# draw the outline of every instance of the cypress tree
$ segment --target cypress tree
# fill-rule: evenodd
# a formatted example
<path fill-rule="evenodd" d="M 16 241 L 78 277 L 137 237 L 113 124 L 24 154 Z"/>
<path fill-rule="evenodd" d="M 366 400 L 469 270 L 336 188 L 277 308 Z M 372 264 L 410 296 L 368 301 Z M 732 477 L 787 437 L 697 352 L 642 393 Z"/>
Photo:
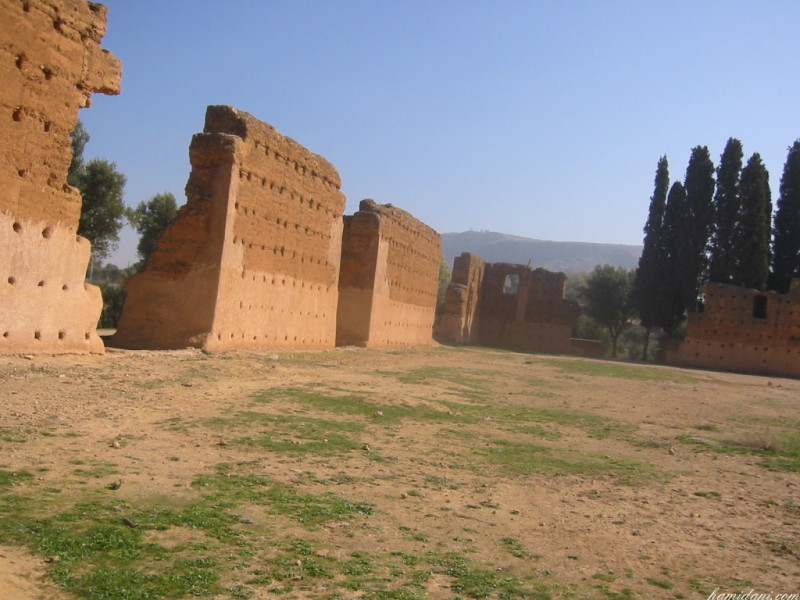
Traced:
<path fill-rule="evenodd" d="M 643 360 L 647 360 L 649 338 L 652 327 L 657 325 L 659 312 L 659 289 L 667 260 L 665 255 L 662 234 L 663 223 L 669 185 L 668 158 L 664 156 L 659 159 L 656 171 L 653 194 L 650 201 L 648 218 L 644 230 L 643 252 L 640 257 L 634 283 L 633 297 L 642 325 L 646 330 L 643 352 Z"/>
<path fill-rule="evenodd" d="M 792 277 L 800 275 L 800 138 L 789 149 L 780 185 L 780 194 L 777 204 L 777 208 L 774 220 L 774 229 L 772 271 L 772 289 L 784 293 L 789 290 Z"/>
<path fill-rule="evenodd" d="M 717 170 L 716 191 L 714 197 L 714 219 L 711 236 L 709 274 L 709 281 L 727 283 L 732 281 L 737 257 L 734 247 L 735 232 L 739 223 L 740 200 L 739 183 L 742 166 L 743 151 L 741 142 L 735 138 L 729 138 L 722 155 Z"/>
<path fill-rule="evenodd" d="M 686 310 L 690 312 L 696 310 L 700 285 L 707 273 L 707 252 L 714 214 L 713 198 L 715 186 L 714 177 L 714 167 L 707 146 L 698 146 L 693 149 L 687 168 L 684 182 L 685 200 L 684 230 L 680 234 L 683 242 L 677 247 L 676 263 L 680 297 Z"/>
<path fill-rule="evenodd" d="M 654 325 L 662 328 L 668 335 L 672 335 L 674 331 L 684 318 L 684 306 L 680 291 L 680 280 L 677 265 L 677 258 L 680 245 L 685 244 L 686 216 L 686 194 L 685 189 L 681 182 L 676 182 L 671 186 L 666 202 L 661 233 L 661 250 L 662 256 L 660 277 L 656 285 L 656 294 L 658 310 Z"/>
<path fill-rule="evenodd" d="M 742 171 L 739 188 L 740 220 L 734 236 L 733 254 L 736 259 L 732 281 L 736 285 L 762 290 L 766 288 L 769 273 L 770 251 L 770 222 L 772 210 L 771 194 L 769 186 L 769 176 L 759 154 L 754 153 Z"/>

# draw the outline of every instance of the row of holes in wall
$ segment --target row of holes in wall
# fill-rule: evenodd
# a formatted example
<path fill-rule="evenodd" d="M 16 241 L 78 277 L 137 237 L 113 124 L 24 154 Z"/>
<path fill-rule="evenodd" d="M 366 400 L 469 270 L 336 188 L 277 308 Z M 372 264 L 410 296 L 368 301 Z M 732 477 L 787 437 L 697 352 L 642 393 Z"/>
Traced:
<path fill-rule="evenodd" d="M 296 335 L 290 336 L 287 334 L 282 336 L 278 335 L 265 333 L 260 335 L 254 335 L 250 333 L 240 332 L 218 332 L 216 335 L 218 341 L 227 340 L 246 340 L 254 342 L 262 341 L 267 343 L 274 342 L 280 343 L 281 342 L 306 344 L 329 345 L 329 340 L 327 337 L 313 338 L 303 338 Z"/>
<path fill-rule="evenodd" d="M 13 341 L 26 338 L 41 341 L 42 337 L 42 332 L 36 329 L 32 334 L 28 333 L 23 335 L 16 332 L 4 331 L 2 335 L 2 340 Z M 57 334 L 57 339 L 64 342 L 69 336 L 65 330 L 60 330 Z M 91 337 L 91 332 L 84 332 L 82 335 L 84 340 L 89 340 Z"/>
<path fill-rule="evenodd" d="M 306 165 L 288 157 L 282 155 L 277 151 L 270 148 L 269 146 L 258 140 L 254 140 L 254 146 L 257 150 L 260 146 L 264 148 L 264 154 L 267 158 L 271 157 L 277 161 L 282 163 L 287 166 L 292 166 L 296 172 L 304 176 L 310 176 L 315 179 L 319 178 L 324 184 L 337 190 L 340 187 L 327 178 L 319 174 L 314 170 Z"/>
<path fill-rule="evenodd" d="M 264 211 L 259 217 L 257 209 L 249 208 L 245 206 L 241 206 L 239 202 L 235 202 L 235 208 L 237 213 L 247 217 L 261 218 L 268 223 L 274 220 L 275 226 L 282 227 L 286 230 L 292 230 L 298 234 L 303 233 L 308 236 L 317 237 L 326 241 L 330 239 L 330 234 L 316 230 L 309 226 L 298 223 L 294 223 L 282 218 L 273 216 L 275 211 Z"/>
<path fill-rule="evenodd" d="M 387 224 L 383 226 L 384 234 L 388 239 L 393 240 L 397 237 L 407 237 L 410 235 L 420 239 L 415 240 L 414 244 L 418 247 L 420 243 L 428 244 L 433 247 L 439 247 L 440 237 L 436 232 L 420 221 L 415 220 L 415 223 L 411 224 L 404 220 L 400 220 L 389 216 Z M 383 214 L 381 217 L 382 222 L 387 220 L 387 215 Z M 397 235 L 396 230 L 404 232 Z"/>
<path fill-rule="evenodd" d="M 390 289 L 390 294 L 395 291 L 400 292 L 405 292 L 413 296 L 420 298 L 434 298 L 437 296 L 438 290 L 434 291 L 425 290 L 402 284 L 401 280 L 393 279 L 395 280 L 390 279 L 388 282 Z"/>
<path fill-rule="evenodd" d="M 269 180 L 265 177 L 257 174 L 240 169 L 239 175 L 241 180 L 255 185 L 259 185 L 263 188 L 267 188 L 272 192 L 276 193 L 280 196 L 286 195 L 292 201 L 297 200 L 301 207 L 308 206 L 309 209 L 320 211 L 324 211 L 327 216 L 338 216 L 335 212 L 315 198 L 306 197 L 302 194 L 291 189 L 287 184 Z"/>
<path fill-rule="evenodd" d="M 415 256 L 427 263 L 435 264 L 438 272 L 438 266 L 441 259 L 438 244 L 430 243 L 425 247 L 424 243 L 429 240 L 418 240 L 413 243 L 405 243 L 400 241 L 389 235 L 382 235 L 382 237 L 391 247 L 399 249 L 403 254 Z"/>
<path fill-rule="evenodd" d="M 285 246 L 277 246 L 270 248 L 263 244 L 261 245 L 250 243 L 246 245 L 248 249 L 260 249 L 263 251 L 271 251 L 275 255 L 279 255 L 284 258 L 288 253 L 286 250 Z M 329 266 L 327 259 L 315 258 L 302 254 L 300 254 L 300 260 L 301 264 L 305 263 L 322 265 Z M 245 239 L 234 237 L 232 244 L 238 244 L 245 245 Z M 291 251 L 289 258 L 297 260 L 298 255 L 297 251 Z"/>
<path fill-rule="evenodd" d="M 278 279 L 274 278 L 270 278 L 262 274 L 261 275 L 252 273 L 245 269 L 241 273 L 241 279 L 249 279 L 254 282 L 260 279 L 262 283 L 269 283 L 272 285 L 280 285 L 287 286 L 287 278 Z M 313 283 L 308 283 L 305 281 L 300 281 L 300 288 L 307 288 L 312 291 L 316 288 L 317 291 L 323 291 L 323 286 L 322 285 Z M 295 279 L 291 279 L 291 287 L 298 287 L 298 281 Z M 330 291 L 330 287 L 326 285 L 324 289 L 326 293 Z"/>
<path fill-rule="evenodd" d="M 413 258 L 395 251 L 388 253 L 387 262 L 390 272 L 398 271 L 416 276 L 426 281 L 430 280 L 437 281 L 439 274 L 440 263 L 431 261 L 427 263 L 427 268 L 418 268 L 419 261 L 415 261 Z"/>
<path fill-rule="evenodd" d="M 279 314 L 291 316 L 303 316 L 310 317 L 314 319 L 327 319 L 327 313 L 323 312 L 322 314 L 309 311 L 287 311 L 282 308 L 277 310 L 274 305 L 270 305 L 266 310 L 264 304 L 257 305 L 249 304 L 245 307 L 244 301 L 239 301 L 239 310 L 248 311 L 256 310 L 260 312 L 267 310 L 270 312 L 278 312 Z"/>

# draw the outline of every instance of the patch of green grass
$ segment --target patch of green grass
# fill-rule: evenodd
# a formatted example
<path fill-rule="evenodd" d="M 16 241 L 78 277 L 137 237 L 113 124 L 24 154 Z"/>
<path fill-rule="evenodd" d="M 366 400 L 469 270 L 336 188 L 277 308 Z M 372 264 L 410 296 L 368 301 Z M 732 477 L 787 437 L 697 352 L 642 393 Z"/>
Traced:
<path fill-rule="evenodd" d="M 800 556 L 800 545 L 788 540 L 772 540 L 770 539 L 765 541 L 771 551 L 780 556 Z"/>
<path fill-rule="evenodd" d="M 713 491 L 696 491 L 693 495 L 700 497 L 718 499 L 722 496 L 719 492 Z"/>
<path fill-rule="evenodd" d="M 439 381 L 444 381 L 457 385 L 453 390 L 471 401 L 483 402 L 491 400 L 492 380 L 508 376 L 501 371 L 479 370 L 470 370 L 454 367 L 429 366 L 404 372 L 390 371 L 376 371 L 378 374 L 395 378 L 402 383 L 411 384 L 426 384 Z"/>
<path fill-rule="evenodd" d="M 500 541 L 508 552 L 508 553 L 517 558 L 526 559 L 539 558 L 539 556 L 525 550 L 520 541 L 514 538 L 506 537 Z"/>
<path fill-rule="evenodd" d="M 0 489 L 10 487 L 33 479 L 33 475 L 29 472 L 25 470 L 11 471 L 0 469 Z"/>
<path fill-rule="evenodd" d="M 70 509 L 45 518 L 19 517 L 4 519 L 0 529 L 0 542 L 26 545 L 42 556 L 58 558 L 51 572 L 53 579 L 66 589 L 79 597 L 91 599 L 110 598 L 125 600 L 144 600 L 160 598 L 176 598 L 189 595 L 208 595 L 216 590 L 219 577 L 216 559 L 211 556 L 183 555 L 158 544 L 146 541 L 146 532 L 158 528 L 166 529 L 175 524 L 205 530 L 209 523 L 222 521 L 234 522 L 236 518 L 220 508 L 199 507 L 206 512 L 205 518 L 198 518 L 198 507 L 194 506 L 182 510 L 162 509 L 161 518 L 148 520 L 143 510 L 133 511 L 126 503 L 78 503 Z M 214 535 L 214 528 L 209 528 L 207 533 Z"/>
<path fill-rule="evenodd" d="M 193 482 L 194 486 L 206 489 L 208 500 L 239 503 L 246 502 L 269 506 L 273 513 L 287 516 L 311 529 L 330 521 L 349 521 L 356 517 L 372 514 L 373 508 L 369 504 L 352 502 L 330 492 L 319 494 L 304 493 L 292 486 L 272 481 L 256 475 L 242 475 L 228 472 L 223 466 L 217 474 L 200 476 Z"/>
<path fill-rule="evenodd" d="M 662 381 L 676 383 L 695 383 L 701 380 L 696 377 L 675 370 L 654 368 L 652 367 L 617 363 L 597 360 L 579 359 L 543 359 L 541 362 L 571 373 L 595 376 L 601 376 L 654 381 Z"/>
<path fill-rule="evenodd" d="M 588 476 L 598 476 L 606 474 L 614 477 L 619 483 L 636 484 L 664 476 L 652 466 L 632 461 L 614 459 L 603 455 L 583 454 L 536 445 L 505 440 L 494 439 L 489 446 L 476 451 L 508 472 L 518 475 L 529 475 L 535 473 L 554 475 L 574 474 Z"/>
<path fill-rule="evenodd" d="M 674 587 L 673 583 L 669 581 L 664 579 L 654 578 L 645 578 L 645 581 L 654 586 L 663 589 L 671 589 Z"/>
<path fill-rule="evenodd" d="M 91 460 L 93 461 L 79 462 L 87 466 L 84 468 L 73 469 L 72 474 L 79 477 L 92 478 L 97 479 L 113 475 L 118 474 L 117 465 L 114 463 L 103 461 Z M 73 464 L 79 464 L 77 461 Z"/>
<path fill-rule="evenodd" d="M 700 446 L 706 451 L 757 455 L 763 458 L 761 465 L 771 470 L 781 471 L 800 472 L 800 433 L 793 433 L 768 431 L 756 432 L 751 431 L 736 438 L 727 440 L 714 439 L 712 444 L 684 435 L 677 437 L 678 441 L 685 444 Z"/>
<path fill-rule="evenodd" d="M 0 441 L 10 443 L 21 443 L 26 441 L 25 437 L 21 435 L 22 432 L 18 428 L 4 427 L 0 427 Z"/>
<path fill-rule="evenodd" d="M 265 390 L 253 395 L 253 399 L 257 402 L 264 403 L 273 402 L 277 400 L 288 400 L 312 406 L 317 409 L 333 413 L 359 416 L 365 419 L 375 419 L 380 423 L 396 423 L 404 419 L 428 421 L 465 422 L 476 422 L 477 418 L 464 415 L 457 415 L 448 410 L 441 410 L 425 405 L 414 406 L 402 403 L 392 404 L 384 404 L 372 402 L 361 396 L 349 395 L 331 395 L 316 391 L 291 388 L 276 388 L 269 390 Z"/>
<path fill-rule="evenodd" d="M 265 435 L 251 435 L 235 439 L 229 442 L 281 453 L 320 455 L 328 456 L 344 454 L 358 448 L 360 444 L 346 434 L 361 432 L 365 427 L 359 423 L 307 417 L 280 415 L 270 415 L 257 412 L 240 412 L 230 417 L 210 419 L 206 423 L 215 427 L 231 428 L 238 431 L 245 427 L 265 426 L 266 430 Z"/>

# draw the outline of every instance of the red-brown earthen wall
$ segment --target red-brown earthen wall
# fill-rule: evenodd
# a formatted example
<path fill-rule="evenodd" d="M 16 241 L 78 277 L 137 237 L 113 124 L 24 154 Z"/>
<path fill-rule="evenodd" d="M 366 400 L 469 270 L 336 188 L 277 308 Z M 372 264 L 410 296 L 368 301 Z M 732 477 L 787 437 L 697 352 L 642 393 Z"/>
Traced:
<path fill-rule="evenodd" d="M 352 216 L 345 218 L 346 223 L 343 236 L 337 322 L 337 344 L 370 347 L 384 347 L 432 344 L 441 253 L 441 239 L 438 233 L 406 212 L 390 205 L 380 205 L 371 200 L 365 200 L 360 203 L 360 210 Z"/>
<path fill-rule="evenodd" d="M 706 284 L 703 289 L 704 299 L 704 311 L 689 315 L 686 337 L 676 351 L 666 351 L 666 362 L 678 365 L 796 377 L 800 376 L 800 279 L 795 279 L 789 293 L 764 292 L 723 284 Z"/>
<path fill-rule="evenodd" d="M 99 288 L 83 283 L 90 254 L 90 242 L 76 235 L 81 207 L 80 193 L 66 183 L 71 156 L 70 134 L 78 119 L 78 109 L 89 105 L 91 92 L 119 94 L 121 66 L 117 59 L 99 46 L 106 29 L 106 6 L 79 0 L 0 0 L 0 193 L 0 353 L 27 352 L 103 352 L 103 345 L 95 330 L 102 306 Z"/>
<path fill-rule="evenodd" d="M 479 256 L 465 252 L 455 258 L 450 282 L 445 294 L 444 309 L 439 321 L 439 336 L 444 340 L 450 343 L 467 345 L 479 343 L 480 322 L 478 308 L 485 267 L 485 263 Z"/>
<path fill-rule="evenodd" d="M 440 322 L 440 334 L 445 342 L 463 344 L 473 343 L 501 347 L 549 352 L 568 353 L 576 351 L 571 342 L 571 332 L 575 325 L 580 311 L 576 303 L 565 299 L 566 275 L 541 269 L 532 270 L 529 266 L 504 263 L 485 263 L 474 255 L 464 253 L 454 262 L 453 279 L 447 290 L 445 309 Z M 590 351 L 581 347 L 580 352 Z"/>
<path fill-rule="evenodd" d="M 227 106 L 209 106 L 204 133 L 194 136 L 190 150 L 192 172 L 186 187 L 187 201 L 173 225 L 166 231 L 142 273 L 131 278 L 126 286 L 128 296 L 114 343 L 123 347 L 150 348 L 201 347 L 214 350 L 241 347 L 334 347 L 335 336 L 344 198 L 338 173 L 330 163 L 246 113 Z"/>

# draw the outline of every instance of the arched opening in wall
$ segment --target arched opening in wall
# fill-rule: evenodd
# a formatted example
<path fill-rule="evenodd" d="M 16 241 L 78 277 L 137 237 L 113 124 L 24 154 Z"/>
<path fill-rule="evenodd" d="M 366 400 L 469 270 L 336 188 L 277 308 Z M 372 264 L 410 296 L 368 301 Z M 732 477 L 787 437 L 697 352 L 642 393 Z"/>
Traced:
<path fill-rule="evenodd" d="M 510 274 L 506 275 L 503 286 L 503 294 L 508 295 L 514 295 L 518 293 L 519 289 L 519 274 Z"/>
<path fill-rule="evenodd" d="M 753 312 L 752 314 L 753 318 L 762 319 L 767 319 L 767 314 L 768 298 L 762 295 L 758 295 L 753 297 Z"/>

